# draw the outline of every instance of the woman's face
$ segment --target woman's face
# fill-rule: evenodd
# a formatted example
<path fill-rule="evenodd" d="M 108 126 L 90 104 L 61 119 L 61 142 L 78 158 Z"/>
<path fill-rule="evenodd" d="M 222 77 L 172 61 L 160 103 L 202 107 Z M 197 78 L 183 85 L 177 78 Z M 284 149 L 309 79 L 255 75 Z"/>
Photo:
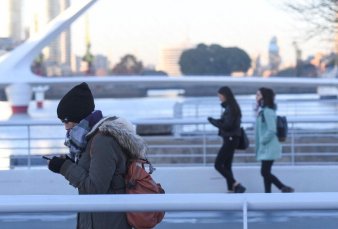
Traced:
<path fill-rule="evenodd" d="M 256 93 L 256 101 L 257 103 L 263 98 L 261 93 L 259 89 Z"/>
<path fill-rule="evenodd" d="M 223 95 L 218 93 L 219 100 L 222 102 L 225 102 L 226 101 L 226 97 Z"/>
<path fill-rule="evenodd" d="M 74 122 L 64 122 L 64 126 L 66 130 L 70 130 L 71 129 L 78 124 Z"/>

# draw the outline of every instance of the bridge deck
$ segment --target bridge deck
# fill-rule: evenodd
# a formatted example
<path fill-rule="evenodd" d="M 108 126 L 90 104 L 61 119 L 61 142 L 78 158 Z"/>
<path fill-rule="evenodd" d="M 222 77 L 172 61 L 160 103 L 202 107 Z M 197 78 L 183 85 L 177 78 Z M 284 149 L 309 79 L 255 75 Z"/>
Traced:
<path fill-rule="evenodd" d="M 191 167 L 158 167 L 154 173 L 154 179 L 162 184 L 167 193 L 226 193 L 226 184 L 223 178 L 211 166 L 199 167 L 201 166 Z M 77 194 L 76 190 L 61 176 L 50 172 L 46 167 L 38 167 L 40 168 L 11 170 L 0 171 L 0 183 L 3 184 L 0 190 L 0 195 L 19 195 L 24 194 L 28 195 L 35 194 Z M 338 181 L 338 166 L 274 166 L 272 172 L 288 185 L 294 187 L 297 192 L 338 192 L 338 183 L 333 181 Z M 247 187 L 247 192 L 252 193 L 259 193 L 263 192 L 263 182 L 260 174 L 260 170 L 259 166 L 234 167 L 234 173 L 237 180 Z M 279 191 L 273 188 L 273 192 L 279 192 Z"/>

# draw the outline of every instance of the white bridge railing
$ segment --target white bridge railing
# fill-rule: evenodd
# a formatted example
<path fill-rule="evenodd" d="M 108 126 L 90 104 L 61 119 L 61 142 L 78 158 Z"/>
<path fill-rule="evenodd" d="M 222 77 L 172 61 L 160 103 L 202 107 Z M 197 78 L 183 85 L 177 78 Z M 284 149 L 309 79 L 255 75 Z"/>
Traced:
<path fill-rule="evenodd" d="M 150 151 L 148 155 L 152 162 L 156 164 L 192 164 L 203 165 L 212 164 L 221 144 L 221 139 L 217 134 L 217 130 L 209 124 L 205 118 L 187 118 L 183 119 L 166 119 L 132 120 L 136 126 L 144 126 L 153 130 L 155 133 L 144 136 L 149 145 Z M 42 163 L 41 155 L 67 153 L 67 148 L 63 145 L 65 132 L 63 125 L 57 121 L 7 121 L 5 122 L 0 122 L 0 133 L 1 167 L 29 166 Z M 283 158 L 277 163 L 286 164 L 336 164 L 338 161 L 338 116 L 317 116 L 313 117 L 302 117 L 288 117 L 289 127 L 289 131 L 288 140 L 283 143 Z M 254 149 L 254 119 L 243 119 L 243 124 L 250 139 L 250 146 L 248 150 L 236 152 L 234 164 L 256 164 Z M 163 128 L 168 132 L 162 133 L 156 133 Z"/>
<path fill-rule="evenodd" d="M 5 213 L 11 213 L 58 212 L 91 212 L 152 211 L 242 211 L 243 215 L 243 229 L 248 229 L 248 211 L 263 210 L 338 210 L 338 193 L 270 193 L 268 194 L 258 193 L 252 194 L 175 194 L 147 195 L 48 195 L 5 195 L 0 196 L 0 212 Z"/>

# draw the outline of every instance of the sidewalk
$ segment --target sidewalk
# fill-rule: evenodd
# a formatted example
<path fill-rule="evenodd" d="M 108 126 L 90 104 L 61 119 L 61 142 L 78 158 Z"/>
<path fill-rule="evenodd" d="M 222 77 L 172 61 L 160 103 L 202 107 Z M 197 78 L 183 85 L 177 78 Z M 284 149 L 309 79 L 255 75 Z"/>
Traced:
<path fill-rule="evenodd" d="M 154 179 L 162 185 L 167 193 L 223 193 L 227 192 L 225 180 L 215 170 L 213 166 L 197 167 L 160 167 L 158 166 L 153 174 Z M 77 190 L 68 184 L 68 181 L 58 174 L 52 173 L 46 167 L 33 168 L 35 169 L 4 170 L 0 171 L 0 182 L 3 186 L 0 190 L 0 195 L 21 195 L 44 194 L 77 194 Z M 338 166 L 276 166 L 273 167 L 272 171 L 281 181 L 290 186 L 294 187 L 296 192 L 338 192 L 338 175 Z M 263 181 L 260 172 L 260 166 L 239 166 L 234 168 L 234 174 L 236 179 L 246 187 L 248 193 L 263 193 Z M 273 188 L 272 192 L 279 192 L 279 190 Z"/>

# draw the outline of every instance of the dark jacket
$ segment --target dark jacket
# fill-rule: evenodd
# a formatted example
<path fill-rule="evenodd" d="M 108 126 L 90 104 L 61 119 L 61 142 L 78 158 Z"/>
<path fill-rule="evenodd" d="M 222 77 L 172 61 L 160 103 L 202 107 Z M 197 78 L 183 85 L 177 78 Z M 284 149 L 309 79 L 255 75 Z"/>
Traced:
<path fill-rule="evenodd" d="M 95 125 L 87 135 L 88 143 L 85 150 L 81 155 L 77 164 L 73 163 L 68 160 L 62 165 L 60 173 L 68 180 L 70 184 L 78 189 L 79 194 L 121 194 L 125 193 L 125 183 L 122 175 L 115 174 L 126 174 L 126 164 L 128 156 L 125 152 L 129 152 L 131 156 L 139 157 L 145 154 L 147 149 L 146 145 L 142 139 L 131 130 L 129 125 L 122 119 L 117 119 L 105 118 Z M 132 228 L 128 225 L 125 213 L 115 212 L 82 212 L 78 214 L 77 229 L 129 229 Z"/>
<path fill-rule="evenodd" d="M 241 124 L 241 117 L 239 116 L 234 116 L 231 111 L 229 106 L 224 102 L 220 105 L 224 108 L 223 114 L 222 112 L 220 119 L 217 119 L 209 118 L 210 123 L 219 129 L 219 133 L 218 134 L 223 137 L 234 136 L 240 136 L 241 134 L 240 126 Z"/>

